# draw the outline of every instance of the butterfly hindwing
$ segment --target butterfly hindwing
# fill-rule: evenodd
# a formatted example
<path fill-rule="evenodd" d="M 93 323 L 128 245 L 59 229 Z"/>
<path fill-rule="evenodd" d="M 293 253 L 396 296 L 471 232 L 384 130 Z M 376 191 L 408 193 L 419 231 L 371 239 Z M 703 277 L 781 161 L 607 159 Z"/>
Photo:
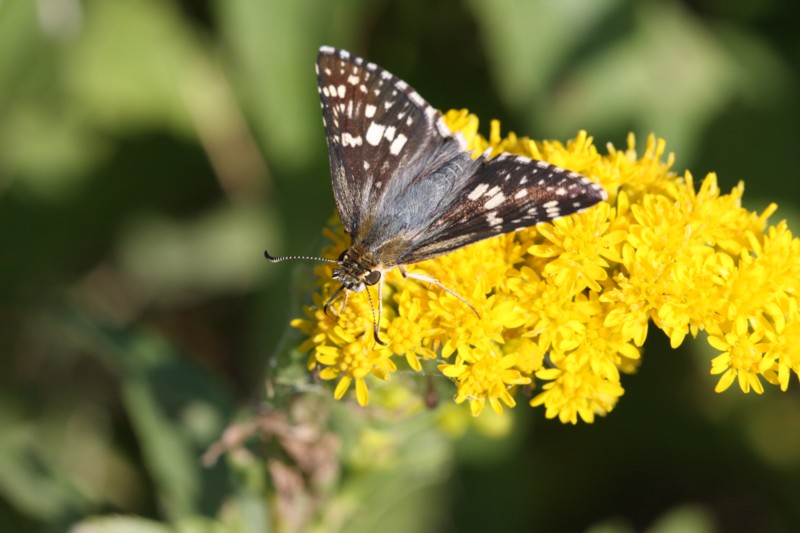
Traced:
<path fill-rule="evenodd" d="M 507 153 L 503 153 L 492 159 L 484 160 L 475 173 L 464 181 L 464 185 L 454 200 L 431 225 L 428 231 L 417 239 L 414 246 L 404 255 L 397 259 L 402 263 L 414 263 L 435 257 L 489 237 L 532 226 L 584 210 L 606 198 L 605 191 L 598 185 L 574 172 L 540 161 Z"/>

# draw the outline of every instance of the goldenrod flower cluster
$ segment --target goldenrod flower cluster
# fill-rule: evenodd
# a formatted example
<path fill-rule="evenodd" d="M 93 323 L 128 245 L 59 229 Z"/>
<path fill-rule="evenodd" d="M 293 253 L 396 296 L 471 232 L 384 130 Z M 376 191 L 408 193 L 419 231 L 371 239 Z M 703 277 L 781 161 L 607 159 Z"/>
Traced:
<path fill-rule="evenodd" d="M 468 401 L 473 414 L 479 414 L 487 402 L 497 412 L 515 405 L 515 391 L 522 386 L 535 390 L 530 405 L 545 407 L 547 417 L 573 423 L 610 412 L 624 391 L 619 374 L 636 370 L 650 322 L 667 334 L 673 347 L 705 330 L 709 344 L 722 353 L 711 361 L 711 373 L 720 376 L 716 391 L 724 391 L 736 380 L 743 392 L 762 392 L 764 382 L 786 389 L 792 374 L 800 375 L 800 313 L 800 241 L 792 236 L 784 221 L 769 227 L 766 219 L 777 209 L 773 204 L 760 215 L 741 207 L 743 184 L 722 195 L 714 174 L 707 175 L 697 189 L 691 175 L 671 173 L 672 155 L 665 157 L 665 143 L 650 136 L 643 153 L 638 156 L 632 134 L 624 151 L 610 146 L 602 156 L 584 131 L 568 143 L 535 141 L 510 134 L 502 139 L 495 120 L 488 140 L 477 135 L 478 119 L 464 111 L 449 111 L 445 118 L 451 129 L 462 133 L 478 154 L 491 146 L 494 154 L 505 151 L 547 161 L 588 177 L 604 186 L 610 199 L 580 214 L 483 241 L 435 259 L 407 267 L 436 279 L 468 300 L 480 314 L 480 319 L 461 301 L 437 287 L 402 277 L 396 269 L 386 276 L 381 336 L 390 344 L 386 348 L 375 343 L 372 332 L 373 317 L 366 293 L 351 294 L 346 307 L 335 317 L 325 316 L 321 306 L 337 287 L 328 264 L 318 267 L 320 291 L 305 310 L 306 318 L 291 322 L 308 337 L 300 349 L 311 352 L 309 367 L 318 369 L 321 379 L 337 381 L 334 396 L 341 399 L 354 381 L 357 401 L 364 406 L 368 401 L 367 377 L 372 376 L 385 380 L 401 365 L 420 372 L 422 360 L 437 360 L 439 371 L 456 383 L 456 403 Z M 332 243 L 323 254 L 334 259 L 350 242 L 337 225 L 325 231 Z"/>

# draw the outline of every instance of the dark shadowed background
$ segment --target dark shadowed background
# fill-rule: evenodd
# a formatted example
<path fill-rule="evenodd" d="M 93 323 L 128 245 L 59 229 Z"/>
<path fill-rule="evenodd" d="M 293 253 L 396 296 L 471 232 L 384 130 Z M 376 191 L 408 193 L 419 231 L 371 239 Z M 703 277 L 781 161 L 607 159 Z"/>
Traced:
<path fill-rule="evenodd" d="M 317 48 L 324 44 L 346 48 L 393 71 L 440 109 L 465 107 L 480 116 L 484 135 L 492 117 L 520 135 L 566 140 L 585 128 L 601 148 L 610 142 L 621 148 L 630 130 L 641 142 L 654 131 L 676 155 L 675 171 L 691 170 L 697 181 L 714 170 L 725 192 L 744 179 L 746 206 L 759 210 L 774 201 L 797 232 L 800 183 L 798 178 L 800 39 L 793 3 L 786 0 L 627 1 L 623 0 L 368 1 L 286 0 L 0 0 L 0 532 L 65 531 L 85 516 L 136 515 L 186 528 L 192 520 L 225 514 L 225 503 L 242 488 L 224 461 L 204 469 L 198 458 L 236 413 L 259 399 L 270 360 L 305 295 L 293 290 L 293 267 L 265 264 L 263 248 L 282 254 L 318 252 L 322 228 L 334 210 L 314 72 Z M 652 327 L 639 374 L 622 378 L 626 393 L 615 412 L 591 425 L 563 426 L 520 402 L 513 434 L 500 442 L 459 448 L 451 475 L 405 496 L 397 507 L 419 515 L 412 530 L 401 520 L 383 521 L 382 531 L 769 531 L 800 531 L 800 400 L 796 383 L 787 391 L 745 396 L 735 388 L 715 395 L 709 351 L 701 338 L 673 352 L 662 334 Z"/>

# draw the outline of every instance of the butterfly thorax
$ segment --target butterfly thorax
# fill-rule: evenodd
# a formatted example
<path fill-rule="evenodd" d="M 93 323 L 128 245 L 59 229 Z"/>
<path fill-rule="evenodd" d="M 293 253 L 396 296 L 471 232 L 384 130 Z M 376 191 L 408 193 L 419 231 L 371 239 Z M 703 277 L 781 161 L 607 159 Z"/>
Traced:
<path fill-rule="evenodd" d="M 369 254 L 365 254 L 358 247 L 351 247 L 343 252 L 338 259 L 339 268 L 335 269 L 332 275 L 333 279 L 340 281 L 345 288 L 354 292 L 360 292 L 364 290 L 365 286 L 370 286 L 375 284 L 380 280 L 382 271 L 381 265 L 376 262 Z"/>

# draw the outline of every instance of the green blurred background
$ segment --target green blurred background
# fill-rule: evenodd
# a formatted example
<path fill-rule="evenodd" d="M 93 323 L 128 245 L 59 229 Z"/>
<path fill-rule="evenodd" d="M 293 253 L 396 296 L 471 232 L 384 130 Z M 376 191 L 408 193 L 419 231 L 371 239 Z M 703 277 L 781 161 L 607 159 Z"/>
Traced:
<path fill-rule="evenodd" d="M 321 245 L 320 229 L 334 211 L 314 73 L 316 50 L 323 44 L 344 47 L 393 71 L 440 109 L 466 107 L 480 116 L 484 135 L 491 117 L 520 134 L 565 140 L 586 128 L 600 147 L 656 132 L 676 154 L 676 171 L 691 170 L 697 180 L 716 170 L 724 191 L 745 179 L 747 207 L 760 210 L 774 200 L 797 231 L 800 43 L 795 6 L 789 0 L 563 0 L 333 1 L 320 0 L 0 0 L 0 531 L 66 531 L 87 517 L 136 515 L 150 521 L 108 522 L 106 531 L 270 531 L 271 514 L 262 459 L 243 470 L 224 460 L 206 469 L 199 458 L 235 415 L 262 402 L 265 377 L 306 294 L 310 270 L 265 264 L 263 248 L 279 253 L 315 253 Z M 468 432 L 412 484 L 364 507 L 333 531 L 686 531 L 800 531 L 800 404 L 796 383 L 784 394 L 769 390 L 764 396 L 713 393 L 708 351 L 701 339 L 672 352 L 661 333 L 652 329 L 640 373 L 622 380 L 627 392 L 615 412 L 591 426 L 565 427 L 522 405 L 514 412 L 512 433 L 498 440 Z M 431 451 L 423 439 L 410 455 Z M 343 459 L 345 479 L 355 469 Z"/>

